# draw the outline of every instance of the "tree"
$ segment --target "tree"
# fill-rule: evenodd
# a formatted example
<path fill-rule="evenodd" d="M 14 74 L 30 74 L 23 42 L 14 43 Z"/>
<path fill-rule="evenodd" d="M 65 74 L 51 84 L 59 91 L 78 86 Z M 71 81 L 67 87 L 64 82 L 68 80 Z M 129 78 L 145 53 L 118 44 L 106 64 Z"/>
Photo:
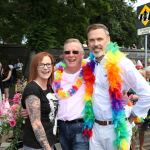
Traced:
<path fill-rule="evenodd" d="M 57 45 L 56 41 L 55 36 L 52 36 L 55 34 L 56 30 L 53 26 L 53 28 L 47 25 L 45 24 L 47 23 L 42 22 L 38 22 L 36 25 L 36 23 L 29 28 L 27 35 L 27 39 L 28 39 L 27 43 L 28 47 L 32 50 L 37 51 L 47 50 L 56 46 Z"/>
<path fill-rule="evenodd" d="M 136 34 L 135 19 L 135 13 L 131 7 L 126 4 L 123 0 L 68 0 L 6 0 L 0 0 L 0 39 L 5 43 L 21 43 L 23 37 L 27 37 L 27 46 L 32 50 L 41 50 L 48 49 L 53 47 L 57 47 L 61 48 L 65 40 L 66 39 L 72 37 L 78 38 L 82 42 L 86 40 L 86 30 L 87 26 L 91 23 L 95 23 L 99 22 L 107 25 L 110 30 L 110 33 L 113 41 L 117 41 L 120 45 L 124 45 L 126 46 L 131 45 L 131 41 L 132 42 L 136 43 L 137 38 Z"/>
<path fill-rule="evenodd" d="M 90 23 L 102 23 L 108 26 L 110 33 L 111 36 L 113 41 L 117 41 L 120 45 L 124 45 L 128 46 L 132 44 L 134 42 L 135 44 L 137 39 L 136 30 L 136 25 L 135 27 L 136 17 L 135 12 L 134 12 L 132 7 L 128 6 L 123 0 L 106 0 L 108 1 L 102 0 L 96 0 L 92 2 L 94 3 L 93 4 L 88 6 L 88 10 L 90 7 L 95 8 L 95 14 L 94 12 L 92 16 L 90 16 Z"/>
<path fill-rule="evenodd" d="M 25 20 L 21 18 L 20 17 L 19 15 L 20 11 L 18 11 L 17 3 L 15 1 L 7 0 L 1 0 L 0 3 L 0 34 L 1 41 L 3 41 L 3 43 L 21 43 L 24 32 Z"/>

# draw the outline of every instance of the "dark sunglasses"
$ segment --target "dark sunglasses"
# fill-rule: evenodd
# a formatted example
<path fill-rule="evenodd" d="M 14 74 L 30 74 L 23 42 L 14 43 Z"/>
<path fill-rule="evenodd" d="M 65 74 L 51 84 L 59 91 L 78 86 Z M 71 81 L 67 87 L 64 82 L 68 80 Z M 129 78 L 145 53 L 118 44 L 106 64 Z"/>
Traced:
<path fill-rule="evenodd" d="M 74 50 L 72 51 L 64 51 L 64 54 L 67 55 L 72 53 L 73 54 L 79 54 L 80 52 L 81 51 Z"/>

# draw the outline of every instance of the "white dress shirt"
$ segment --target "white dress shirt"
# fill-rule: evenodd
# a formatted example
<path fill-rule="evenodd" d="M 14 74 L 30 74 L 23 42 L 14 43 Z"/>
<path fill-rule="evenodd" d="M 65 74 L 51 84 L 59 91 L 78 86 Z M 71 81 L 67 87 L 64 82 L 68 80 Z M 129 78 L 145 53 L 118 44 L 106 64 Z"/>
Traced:
<path fill-rule="evenodd" d="M 130 89 L 131 88 L 136 92 L 139 97 L 139 99 L 137 103 L 133 106 L 132 111 L 136 116 L 142 117 L 146 117 L 147 113 L 150 108 L 150 87 L 146 81 L 135 67 L 131 60 L 127 59 L 129 58 L 123 57 L 119 64 L 122 70 L 121 76 L 123 81 L 122 87 L 122 91 L 126 91 Z M 95 66 L 95 71 L 96 79 L 94 87 L 93 100 L 93 106 L 95 117 L 96 119 L 101 120 L 112 120 L 112 115 L 111 100 L 110 98 L 108 88 L 109 90 L 109 86 L 107 78 L 106 70 L 104 69 L 105 57 L 100 61 L 102 62 Z M 128 113 L 125 114 L 129 114 L 125 117 L 129 117 L 130 114 Z M 128 111 L 128 109 L 124 109 L 127 111 Z"/>

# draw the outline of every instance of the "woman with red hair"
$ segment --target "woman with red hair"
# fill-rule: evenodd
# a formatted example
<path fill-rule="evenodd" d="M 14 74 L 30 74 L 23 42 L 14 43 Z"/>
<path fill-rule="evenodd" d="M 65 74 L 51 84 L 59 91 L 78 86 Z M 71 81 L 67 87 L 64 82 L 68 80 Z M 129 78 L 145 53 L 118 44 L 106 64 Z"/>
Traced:
<path fill-rule="evenodd" d="M 53 134 L 53 126 L 54 124 L 57 107 L 57 100 L 51 87 L 52 81 L 53 81 L 54 71 L 54 61 L 52 55 L 46 52 L 40 52 L 33 57 L 30 67 L 29 77 L 29 81 L 27 85 L 24 90 L 22 98 L 22 104 L 23 108 L 27 110 L 28 115 L 25 121 L 25 124 L 23 130 L 23 145 L 24 150 L 44 150 L 52 150 L 52 147 L 55 142 L 55 138 Z"/>

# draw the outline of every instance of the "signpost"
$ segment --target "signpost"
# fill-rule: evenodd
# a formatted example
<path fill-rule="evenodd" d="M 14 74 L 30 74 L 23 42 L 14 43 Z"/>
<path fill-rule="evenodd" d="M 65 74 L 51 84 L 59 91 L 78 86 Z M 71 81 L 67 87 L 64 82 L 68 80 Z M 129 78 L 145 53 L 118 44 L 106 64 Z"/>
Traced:
<path fill-rule="evenodd" d="M 149 3 L 142 5 L 138 7 L 137 8 L 137 34 L 140 35 L 145 35 L 145 67 L 147 67 L 147 34 L 150 34 L 150 3 Z"/>

